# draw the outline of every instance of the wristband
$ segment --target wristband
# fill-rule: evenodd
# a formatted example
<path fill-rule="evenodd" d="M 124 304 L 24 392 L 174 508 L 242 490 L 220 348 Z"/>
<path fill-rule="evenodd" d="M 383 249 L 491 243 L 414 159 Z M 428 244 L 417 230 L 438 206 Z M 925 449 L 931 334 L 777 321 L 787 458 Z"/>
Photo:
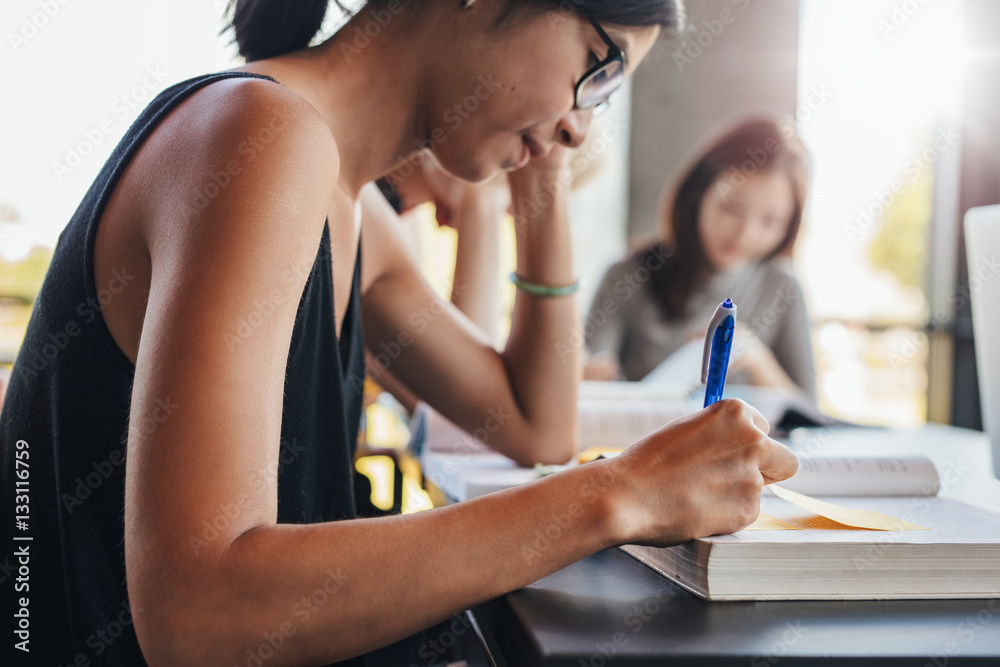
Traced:
<path fill-rule="evenodd" d="M 516 272 L 512 272 L 509 277 L 511 282 L 519 289 L 536 296 L 547 297 L 564 296 L 573 294 L 579 290 L 581 286 L 581 279 L 578 278 L 574 283 L 562 286 L 555 286 L 539 284 L 526 281 L 517 276 Z"/>

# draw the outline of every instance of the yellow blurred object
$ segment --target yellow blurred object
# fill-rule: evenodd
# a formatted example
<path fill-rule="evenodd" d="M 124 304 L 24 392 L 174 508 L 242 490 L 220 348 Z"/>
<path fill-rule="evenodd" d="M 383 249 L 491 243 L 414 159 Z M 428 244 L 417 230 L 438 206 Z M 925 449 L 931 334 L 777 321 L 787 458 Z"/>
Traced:
<path fill-rule="evenodd" d="M 359 450 L 354 464 L 357 471 L 367 477 L 371 484 L 371 503 L 376 507 L 387 512 L 395 510 L 405 514 L 431 509 L 446 502 L 435 502 L 427 491 L 422 488 L 423 478 L 419 460 L 411 452 L 380 449 L 367 451 Z M 398 490 L 400 498 L 394 497 Z"/>
<path fill-rule="evenodd" d="M 376 402 L 383 391 L 382 387 L 370 377 L 366 375 L 363 388 L 363 409 L 367 409 L 371 405 Z"/>
<path fill-rule="evenodd" d="M 9 363 L 13 362 L 22 343 L 30 317 L 34 300 L 43 282 L 53 255 L 53 249 L 40 246 L 25 247 L 27 258 L 14 262 L 5 259 L 3 243 L 9 240 L 9 231 L 0 231 L 0 363 Z"/>
<path fill-rule="evenodd" d="M 431 509 L 435 506 L 428 493 L 420 487 L 419 480 L 404 475 L 404 484 L 403 489 L 404 493 L 402 514 L 408 514 Z"/>
<path fill-rule="evenodd" d="M 449 505 L 453 502 L 446 495 L 431 479 L 423 479 L 423 488 L 421 491 L 421 495 L 426 497 L 430 502 L 432 507 L 441 507 Z M 417 507 L 410 511 L 421 511 Z M 431 509 L 429 507 L 425 509 Z"/>
<path fill-rule="evenodd" d="M 32 302 L 40 289 L 52 258 L 53 249 L 34 245 L 26 259 L 15 263 L 0 262 L 0 297 L 14 297 L 27 301 Z"/>
<path fill-rule="evenodd" d="M 372 485 L 371 500 L 372 504 L 385 511 L 392 509 L 393 505 L 393 482 L 394 462 L 389 456 L 377 455 L 360 457 L 355 463 L 355 468 L 361 473 L 368 477 Z"/>
<path fill-rule="evenodd" d="M 15 299 L 0 299 L 0 363 L 12 363 L 15 358 L 24 338 L 32 310 L 32 305 Z"/>
<path fill-rule="evenodd" d="M 371 448 L 379 448 L 404 449 L 408 444 L 410 437 L 409 430 L 401 415 L 396 411 L 377 401 L 367 407 L 365 414 L 367 427 L 365 437 L 366 445 Z"/>
<path fill-rule="evenodd" d="M 607 455 L 615 455 L 621 453 L 625 449 L 617 448 L 604 448 L 592 447 L 582 451 L 578 455 L 578 462 L 582 464 L 596 459 L 601 456 L 609 457 Z"/>

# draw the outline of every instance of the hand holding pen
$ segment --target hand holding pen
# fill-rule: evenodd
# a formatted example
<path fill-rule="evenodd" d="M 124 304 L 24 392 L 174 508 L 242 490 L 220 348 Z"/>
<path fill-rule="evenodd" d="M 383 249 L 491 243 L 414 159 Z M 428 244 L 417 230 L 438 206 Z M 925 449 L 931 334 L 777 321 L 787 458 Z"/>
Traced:
<path fill-rule="evenodd" d="M 732 533 L 745 527 L 758 518 L 761 486 L 787 479 L 797 471 L 797 458 L 787 447 L 768 437 L 769 427 L 766 419 L 753 407 L 738 399 L 721 400 L 735 330 L 736 306 L 728 299 L 718 307 L 707 334 L 702 379 L 707 385 L 705 405 L 713 407 L 680 418 L 653 432 L 612 459 L 587 464 L 613 471 L 606 479 L 623 481 L 619 487 L 629 499 L 618 521 L 624 533 L 617 543 L 669 546 L 699 536 Z"/>

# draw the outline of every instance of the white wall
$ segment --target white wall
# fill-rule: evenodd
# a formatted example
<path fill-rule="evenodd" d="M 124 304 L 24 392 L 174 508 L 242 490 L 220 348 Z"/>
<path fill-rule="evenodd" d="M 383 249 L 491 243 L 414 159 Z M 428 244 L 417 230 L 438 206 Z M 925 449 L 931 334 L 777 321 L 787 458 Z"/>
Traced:
<path fill-rule="evenodd" d="M 0 84 L 5 95 L 0 107 L 3 140 L 0 149 L 0 204 L 7 203 L 19 211 L 39 242 L 52 246 L 109 154 L 141 110 L 163 88 L 190 77 L 235 66 L 235 48 L 225 46 L 227 39 L 220 37 L 222 0 L 177 0 L 152 2 L 144 0 L 4 0 L 0 23 Z"/>
<path fill-rule="evenodd" d="M 796 103 L 799 9 L 799 0 L 771 0 L 762 3 L 749 0 L 702 0 L 686 2 L 688 25 L 685 34 L 672 38 L 661 38 L 637 72 L 634 82 L 629 235 L 642 236 L 658 229 L 658 205 L 662 188 L 690 150 L 712 129 L 748 113 L 795 114 Z"/>

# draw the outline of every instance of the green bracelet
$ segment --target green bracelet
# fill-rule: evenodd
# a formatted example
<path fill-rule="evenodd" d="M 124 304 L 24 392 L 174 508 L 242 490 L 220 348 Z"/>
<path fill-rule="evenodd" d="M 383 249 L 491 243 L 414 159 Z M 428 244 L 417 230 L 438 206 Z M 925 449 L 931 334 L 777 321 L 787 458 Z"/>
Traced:
<path fill-rule="evenodd" d="M 548 297 L 563 296 L 570 295 L 578 291 L 581 286 L 581 279 L 578 278 L 575 282 L 569 285 L 557 286 L 544 285 L 526 281 L 517 276 L 516 272 L 510 273 L 510 280 L 517 288 L 536 296 Z"/>

